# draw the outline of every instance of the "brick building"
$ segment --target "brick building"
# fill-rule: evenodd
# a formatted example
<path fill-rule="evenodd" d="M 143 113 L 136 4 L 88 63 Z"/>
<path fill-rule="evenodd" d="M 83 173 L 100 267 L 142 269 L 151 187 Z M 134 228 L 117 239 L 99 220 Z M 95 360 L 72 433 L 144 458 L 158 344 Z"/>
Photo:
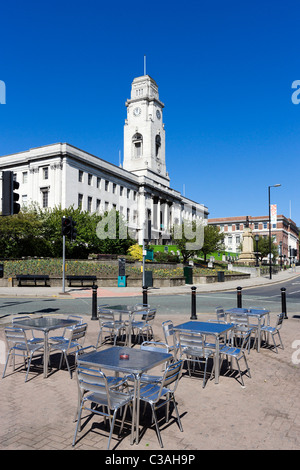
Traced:
<path fill-rule="evenodd" d="M 291 255 L 291 250 L 297 250 L 296 260 L 299 260 L 299 231 L 295 222 L 283 215 L 277 215 L 277 220 L 276 224 L 271 224 L 271 235 L 278 247 L 278 252 L 286 259 L 290 259 Z M 246 222 L 246 216 L 242 216 L 238 217 L 234 217 L 214 218 L 208 219 L 208 224 L 217 226 L 224 235 L 224 239 L 225 251 L 233 254 L 239 254 L 241 245 L 243 241 L 243 232 Z M 257 235 L 264 237 L 269 237 L 269 216 L 248 216 L 249 222 L 249 226 L 252 230 L 253 236 Z M 255 250 L 255 241 L 254 243 L 254 252 Z"/>

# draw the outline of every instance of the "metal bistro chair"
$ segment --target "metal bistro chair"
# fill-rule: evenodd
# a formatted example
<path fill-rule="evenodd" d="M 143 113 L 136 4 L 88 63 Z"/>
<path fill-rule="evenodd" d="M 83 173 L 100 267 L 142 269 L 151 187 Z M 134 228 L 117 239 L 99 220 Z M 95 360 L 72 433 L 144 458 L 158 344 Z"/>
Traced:
<path fill-rule="evenodd" d="M 26 333 L 27 340 L 28 344 L 33 344 L 42 343 L 44 342 L 44 338 L 35 336 L 34 333 L 33 329 L 29 328 L 22 328 Z M 15 327 L 15 326 L 18 322 L 32 318 L 28 315 L 24 315 L 26 316 L 18 316 L 13 318 L 12 321 L 12 326 Z M 32 337 L 28 338 L 27 333 L 31 332 L 31 336 Z"/>
<path fill-rule="evenodd" d="M 64 328 L 62 335 L 58 336 L 53 336 L 49 337 L 49 341 L 50 340 L 58 342 L 64 341 L 69 339 L 70 332 L 72 331 L 73 326 L 69 326 L 69 327 Z M 83 323 L 83 319 L 81 316 L 75 315 L 70 315 L 66 318 L 69 320 L 73 320 L 77 321 L 77 324 L 81 324 Z"/>
<path fill-rule="evenodd" d="M 184 332 L 186 333 L 179 332 L 180 353 L 181 357 L 185 356 L 187 361 L 189 376 L 191 376 L 191 369 L 190 364 L 193 363 L 193 372 L 195 372 L 195 366 L 196 364 L 200 365 L 204 363 L 203 388 L 205 387 L 206 381 L 206 376 L 208 360 L 211 358 L 213 359 L 215 354 L 214 345 L 205 343 L 205 338 L 202 334 L 198 333 L 192 333 Z"/>
<path fill-rule="evenodd" d="M 181 374 L 183 361 L 181 360 L 167 366 L 160 383 L 147 383 L 141 384 L 140 391 L 140 400 L 150 404 L 158 438 L 161 448 L 163 444 L 156 415 L 156 411 L 163 406 L 169 405 L 171 401 L 173 403 L 177 418 L 177 422 L 181 433 L 183 430 L 175 399 L 175 393 Z M 169 422 L 169 406 L 166 406 L 166 422 Z"/>
<path fill-rule="evenodd" d="M 284 349 L 284 348 L 280 334 L 280 330 L 282 326 L 285 314 L 281 313 L 277 315 L 277 321 L 275 327 L 269 326 L 270 325 L 262 326 L 260 331 L 264 334 L 265 338 L 265 342 L 266 340 L 266 335 L 267 335 L 271 334 L 276 352 L 277 353 L 278 353 L 278 349 L 275 340 L 275 335 L 279 335 L 278 336 L 280 343 L 281 348 Z"/>
<path fill-rule="evenodd" d="M 230 338 L 228 340 L 228 344 L 222 345 L 219 352 L 223 362 L 224 355 L 227 359 L 227 362 L 230 358 L 230 370 L 232 370 L 232 359 L 235 359 L 241 381 L 241 384 L 244 388 L 244 383 L 239 363 L 240 359 L 244 359 L 244 360 L 249 377 L 251 378 L 250 369 L 247 362 L 246 356 L 244 351 L 250 341 L 252 331 L 250 328 L 247 333 L 244 337 L 241 347 L 239 348 L 232 346 L 232 342 Z"/>
<path fill-rule="evenodd" d="M 143 335 L 146 335 L 146 340 L 149 340 L 150 337 L 154 339 L 154 335 L 152 325 L 154 321 L 156 313 L 156 309 L 150 309 L 146 310 L 143 310 L 138 313 L 143 315 L 142 316 L 141 320 L 136 320 L 134 319 L 135 315 L 136 312 L 133 313 L 133 319 L 131 323 L 132 333 L 135 334 L 135 330 L 137 330 L 137 338 L 141 337 L 143 342 L 144 340 L 145 342 L 145 336 Z"/>
<path fill-rule="evenodd" d="M 115 319 L 115 315 L 113 311 L 106 308 L 99 308 L 98 311 L 99 326 L 100 328 L 96 344 L 97 348 L 101 346 L 106 340 L 107 337 L 104 338 L 104 342 L 103 339 L 105 333 L 109 333 L 108 339 L 113 341 L 114 345 L 116 345 L 117 338 L 123 330 L 126 338 L 127 325 L 124 321 Z"/>
<path fill-rule="evenodd" d="M 130 374 L 122 377 L 118 376 L 106 376 L 107 381 L 109 388 L 122 390 L 124 389 L 128 389 L 128 384 L 127 380 L 133 378 Z M 97 352 L 97 349 L 94 345 L 90 345 L 77 350 L 75 357 L 76 369 L 78 366 L 78 360 L 82 355 Z M 78 406 L 75 414 L 74 423 L 77 419 L 80 408 L 81 401 L 83 396 L 81 389 L 78 386 Z M 96 370 L 99 370 L 99 367 L 95 367 Z"/>
<path fill-rule="evenodd" d="M 87 323 L 82 323 L 84 324 L 79 324 L 74 326 L 71 331 L 70 338 L 50 345 L 50 351 L 61 351 L 61 356 L 60 360 L 59 369 L 61 368 L 63 358 L 64 358 L 71 378 L 72 378 L 72 374 L 69 363 L 68 359 L 68 355 L 76 353 L 77 350 L 82 348 L 86 333 L 87 329 Z"/>
<path fill-rule="evenodd" d="M 117 413 L 117 411 L 123 407 L 125 407 L 122 418 L 121 426 L 119 434 L 122 432 L 128 404 L 132 403 L 132 394 L 114 390 L 109 387 L 108 381 L 106 376 L 102 371 L 80 366 L 77 369 L 77 373 L 80 401 L 80 406 L 78 412 L 77 423 L 74 437 L 72 445 L 75 446 L 76 440 L 77 432 L 81 430 L 81 420 L 82 410 L 85 409 L 93 413 L 109 418 L 110 426 L 110 430 L 107 449 L 109 449 Z M 87 402 L 91 402 L 91 407 L 86 406 Z M 97 406 L 92 408 L 95 404 Z"/>
<path fill-rule="evenodd" d="M 177 360 L 177 356 L 180 346 L 180 344 L 178 340 L 175 332 L 173 322 L 170 320 L 168 320 L 164 322 L 163 321 L 162 325 L 165 341 L 168 345 L 169 349 L 169 352 L 172 352 L 174 356 L 174 359 Z"/>
<path fill-rule="evenodd" d="M 208 321 L 212 322 L 223 323 L 227 323 L 226 319 L 226 315 L 223 307 L 220 306 L 215 309 L 216 314 L 216 318 L 208 320 Z"/>
<path fill-rule="evenodd" d="M 27 372 L 26 373 L 25 382 L 27 381 L 28 375 L 30 368 L 32 359 L 35 353 L 39 353 L 40 357 L 44 352 L 44 345 L 40 343 L 29 343 L 26 336 L 24 329 L 10 327 L 5 329 L 5 337 L 7 345 L 8 351 L 7 357 L 2 378 L 6 377 L 5 376 L 6 370 L 8 363 L 10 357 L 13 356 L 14 360 L 14 369 L 15 367 L 15 356 L 18 355 L 23 357 L 24 361 L 24 365 L 26 366 L 26 360 L 28 360 Z"/>
<path fill-rule="evenodd" d="M 250 328 L 249 323 L 249 317 L 245 314 L 229 314 L 230 321 L 229 322 L 235 324 L 234 330 L 234 334 L 230 336 L 231 344 L 236 346 L 244 348 L 248 345 L 248 354 L 250 353 L 251 341 L 251 334 L 253 333 L 255 334 L 254 345 L 255 343 L 257 330 L 254 328 Z M 247 344 L 245 344 L 245 337 L 247 340 Z M 250 336 L 247 334 L 250 330 Z"/>

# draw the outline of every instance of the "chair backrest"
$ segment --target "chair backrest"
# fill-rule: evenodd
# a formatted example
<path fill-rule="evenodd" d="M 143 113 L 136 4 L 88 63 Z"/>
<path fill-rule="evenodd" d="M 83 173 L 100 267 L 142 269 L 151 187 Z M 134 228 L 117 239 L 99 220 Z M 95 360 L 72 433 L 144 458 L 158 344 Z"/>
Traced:
<path fill-rule="evenodd" d="M 254 329 L 250 328 L 247 333 L 243 336 L 243 339 L 240 349 L 245 350 L 249 344 L 251 336 L 253 330 Z"/>
<path fill-rule="evenodd" d="M 140 349 L 142 350 L 146 350 L 151 352 L 155 352 L 168 353 L 169 349 L 169 348 L 168 344 L 161 342 L 150 341 L 146 341 L 142 343 Z"/>
<path fill-rule="evenodd" d="M 174 393 L 177 387 L 181 375 L 183 363 L 183 359 L 173 363 L 171 363 L 166 367 L 161 383 L 160 391 L 157 398 L 156 403 L 160 398 L 162 393 L 165 393 L 164 389 L 167 388 L 171 390 Z"/>
<path fill-rule="evenodd" d="M 179 332 L 179 344 L 182 352 L 183 347 L 184 348 L 190 348 L 202 350 L 205 344 L 205 339 L 203 335 L 199 333 Z"/>
<path fill-rule="evenodd" d="M 114 314 L 111 310 L 105 309 L 99 309 L 98 314 L 98 318 L 101 326 L 103 323 L 112 322 L 114 325 Z"/>
<path fill-rule="evenodd" d="M 276 328 L 279 329 L 281 328 L 284 318 L 285 314 L 283 313 L 281 313 L 277 315 L 277 319 Z"/>
<path fill-rule="evenodd" d="M 12 346 L 21 345 L 27 349 L 28 352 L 28 345 L 26 335 L 24 330 L 20 328 L 11 327 L 7 327 L 6 329 L 5 327 L 5 337 L 8 349 L 10 349 Z"/>
<path fill-rule="evenodd" d="M 245 314 L 241 314 L 235 313 L 237 314 L 230 314 L 230 323 L 233 323 L 239 326 L 248 327 L 249 322 L 248 320 L 248 316 Z"/>
<path fill-rule="evenodd" d="M 78 365 L 76 371 L 77 369 L 77 376 L 78 386 L 82 392 L 87 392 L 91 391 L 92 392 L 97 393 L 98 397 L 102 397 L 105 401 L 107 398 L 107 406 L 111 409 L 110 397 L 110 393 L 108 385 L 106 376 L 103 372 L 98 369 L 94 369 L 87 367 L 85 367 Z"/>
<path fill-rule="evenodd" d="M 219 320 L 217 321 L 223 320 L 221 321 L 226 320 L 226 315 L 223 307 L 219 306 L 220 307 L 217 307 L 215 311 L 216 311 L 217 320 Z"/>
<path fill-rule="evenodd" d="M 83 317 L 76 315 L 68 315 L 67 319 L 70 320 L 74 320 L 78 322 L 78 324 L 82 324 L 83 322 Z"/>
<path fill-rule="evenodd" d="M 70 339 L 71 342 L 75 341 L 77 342 L 80 340 L 84 339 L 86 334 L 87 328 L 87 323 L 82 323 L 84 324 L 79 324 L 74 326 L 72 329 L 72 331 Z"/>
<path fill-rule="evenodd" d="M 172 337 L 173 343 L 174 345 L 176 341 L 175 340 L 176 334 L 175 334 L 173 322 L 170 320 L 168 320 L 164 322 L 163 321 L 162 326 L 164 335 L 166 343 L 170 345 L 171 346 L 169 343 L 170 337 Z"/>
<path fill-rule="evenodd" d="M 146 312 L 145 315 L 142 316 L 142 320 L 144 320 L 148 323 L 152 323 L 154 321 L 156 313 L 156 309 L 148 309 L 150 310 Z"/>

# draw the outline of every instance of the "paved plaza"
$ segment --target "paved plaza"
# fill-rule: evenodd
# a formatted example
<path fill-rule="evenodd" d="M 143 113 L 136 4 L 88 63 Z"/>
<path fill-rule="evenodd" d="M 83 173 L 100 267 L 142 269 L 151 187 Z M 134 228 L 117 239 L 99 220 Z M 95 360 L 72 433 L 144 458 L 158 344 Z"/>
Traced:
<path fill-rule="evenodd" d="M 214 380 L 208 380 L 206 387 L 202 389 L 202 377 L 189 377 L 185 368 L 176 393 L 176 398 L 184 432 L 179 431 L 176 421 L 172 418 L 168 424 L 161 422 L 161 433 L 165 450 L 178 450 L 191 453 L 197 450 L 276 450 L 299 450 L 300 444 L 299 373 L 300 369 L 300 307 L 299 314 L 292 314 L 284 321 L 281 334 L 284 346 L 277 354 L 272 349 L 262 348 L 259 353 L 253 348 L 247 357 L 251 372 L 251 379 L 244 375 L 245 388 L 241 387 L 235 376 L 221 375 L 219 384 L 215 384 Z M 28 382 L 24 384 L 25 376 L 25 369 L 13 372 L 9 366 L 6 378 L 0 380 L 1 393 L 0 420 L 0 450 L 71 450 L 75 427 L 74 416 L 77 405 L 77 385 L 75 376 L 71 380 L 67 369 L 57 370 L 57 362 L 54 357 L 52 369 L 47 379 L 43 378 L 41 363 L 31 369 Z M 154 427 L 143 426 L 150 423 L 148 415 L 141 419 L 142 430 L 139 444 L 130 445 L 130 435 L 128 425 L 119 439 L 115 433 L 110 448 L 116 451 L 126 450 L 133 454 L 137 450 L 144 450 L 159 453 L 160 448 Z M 101 418 L 96 415 L 85 423 L 74 450 L 106 450 L 108 430 L 103 427 Z M 180 314 L 173 318 L 167 318 L 164 312 L 157 311 L 154 327 L 155 339 L 163 341 L 162 322 L 169 319 L 178 324 L 190 320 L 190 309 L 188 305 L 186 315 Z M 99 326 L 97 321 L 92 321 L 90 315 L 83 319 L 88 323 L 88 327 L 85 345 L 95 344 L 98 334 Z M 0 340 L 4 340 L 3 327 L 11 322 L 7 316 L 0 323 Z M 203 314 L 197 314 L 198 320 L 203 321 L 214 317 L 214 311 Z M 276 314 L 271 312 L 271 325 L 276 322 Z M 0 366 L 0 373 L 2 377 L 4 366 L 2 359 Z M 155 308 L 155 296 L 151 300 L 151 305 Z"/>

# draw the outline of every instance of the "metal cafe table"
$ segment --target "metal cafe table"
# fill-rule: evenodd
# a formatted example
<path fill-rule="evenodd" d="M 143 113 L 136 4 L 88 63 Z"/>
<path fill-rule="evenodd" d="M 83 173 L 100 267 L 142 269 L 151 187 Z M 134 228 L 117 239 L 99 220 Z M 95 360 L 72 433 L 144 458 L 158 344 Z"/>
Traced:
<path fill-rule="evenodd" d="M 123 305 L 114 305 L 112 306 L 102 307 L 107 310 L 110 310 L 116 314 L 119 314 L 119 320 L 123 320 L 123 315 L 128 316 L 127 335 L 126 341 L 126 345 L 131 348 L 131 327 L 133 314 L 139 313 L 144 314 L 144 313 L 147 308 L 143 310 L 142 310 L 133 306 Z"/>
<path fill-rule="evenodd" d="M 258 338 L 257 345 L 257 352 L 260 352 L 261 340 L 261 331 L 262 321 L 263 317 L 268 316 L 267 321 L 269 325 L 269 315 L 270 311 L 262 309 L 256 309 L 236 308 L 233 308 L 225 310 L 225 314 L 230 315 L 230 314 L 234 315 L 234 314 L 247 316 L 250 320 L 252 316 L 252 318 L 256 318 L 258 319 L 257 328 L 257 334 Z"/>
<path fill-rule="evenodd" d="M 204 335 L 212 335 L 216 338 L 215 361 L 215 384 L 219 383 L 220 364 L 219 355 L 219 341 L 220 337 L 224 335 L 234 328 L 234 324 L 206 322 L 192 321 L 187 322 L 176 326 L 174 326 L 174 330 L 180 332 L 185 333 L 200 333 Z"/>
<path fill-rule="evenodd" d="M 151 369 L 171 359 L 173 355 L 168 353 L 154 352 L 126 347 L 115 346 L 95 352 L 80 355 L 77 360 L 79 366 L 88 366 L 115 371 L 115 373 L 121 372 L 127 374 L 132 374 L 134 378 L 134 391 L 133 410 L 131 434 L 131 445 L 133 444 L 134 438 L 134 429 L 136 436 L 136 445 L 139 441 L 139 419 L 140 381 L 141 375 Z M 124 355 L 128 355 L 128 359 L 123 359 Z"/>
<path fill-rule="evenodd" d="M 44 333 L 44 378 L 46 378 L 48 374 L 48 362 L 49 356 L 48 339 L 48 335 L 49 331 L 68 327 L 76 325 L 78 322 L 75 320 L 62 319 L 57 317 L 49 317 L 45 317 L 33 318 L 15 321 L 14 326 L 23 329 L 31 329 L 41 331 Z"/>

